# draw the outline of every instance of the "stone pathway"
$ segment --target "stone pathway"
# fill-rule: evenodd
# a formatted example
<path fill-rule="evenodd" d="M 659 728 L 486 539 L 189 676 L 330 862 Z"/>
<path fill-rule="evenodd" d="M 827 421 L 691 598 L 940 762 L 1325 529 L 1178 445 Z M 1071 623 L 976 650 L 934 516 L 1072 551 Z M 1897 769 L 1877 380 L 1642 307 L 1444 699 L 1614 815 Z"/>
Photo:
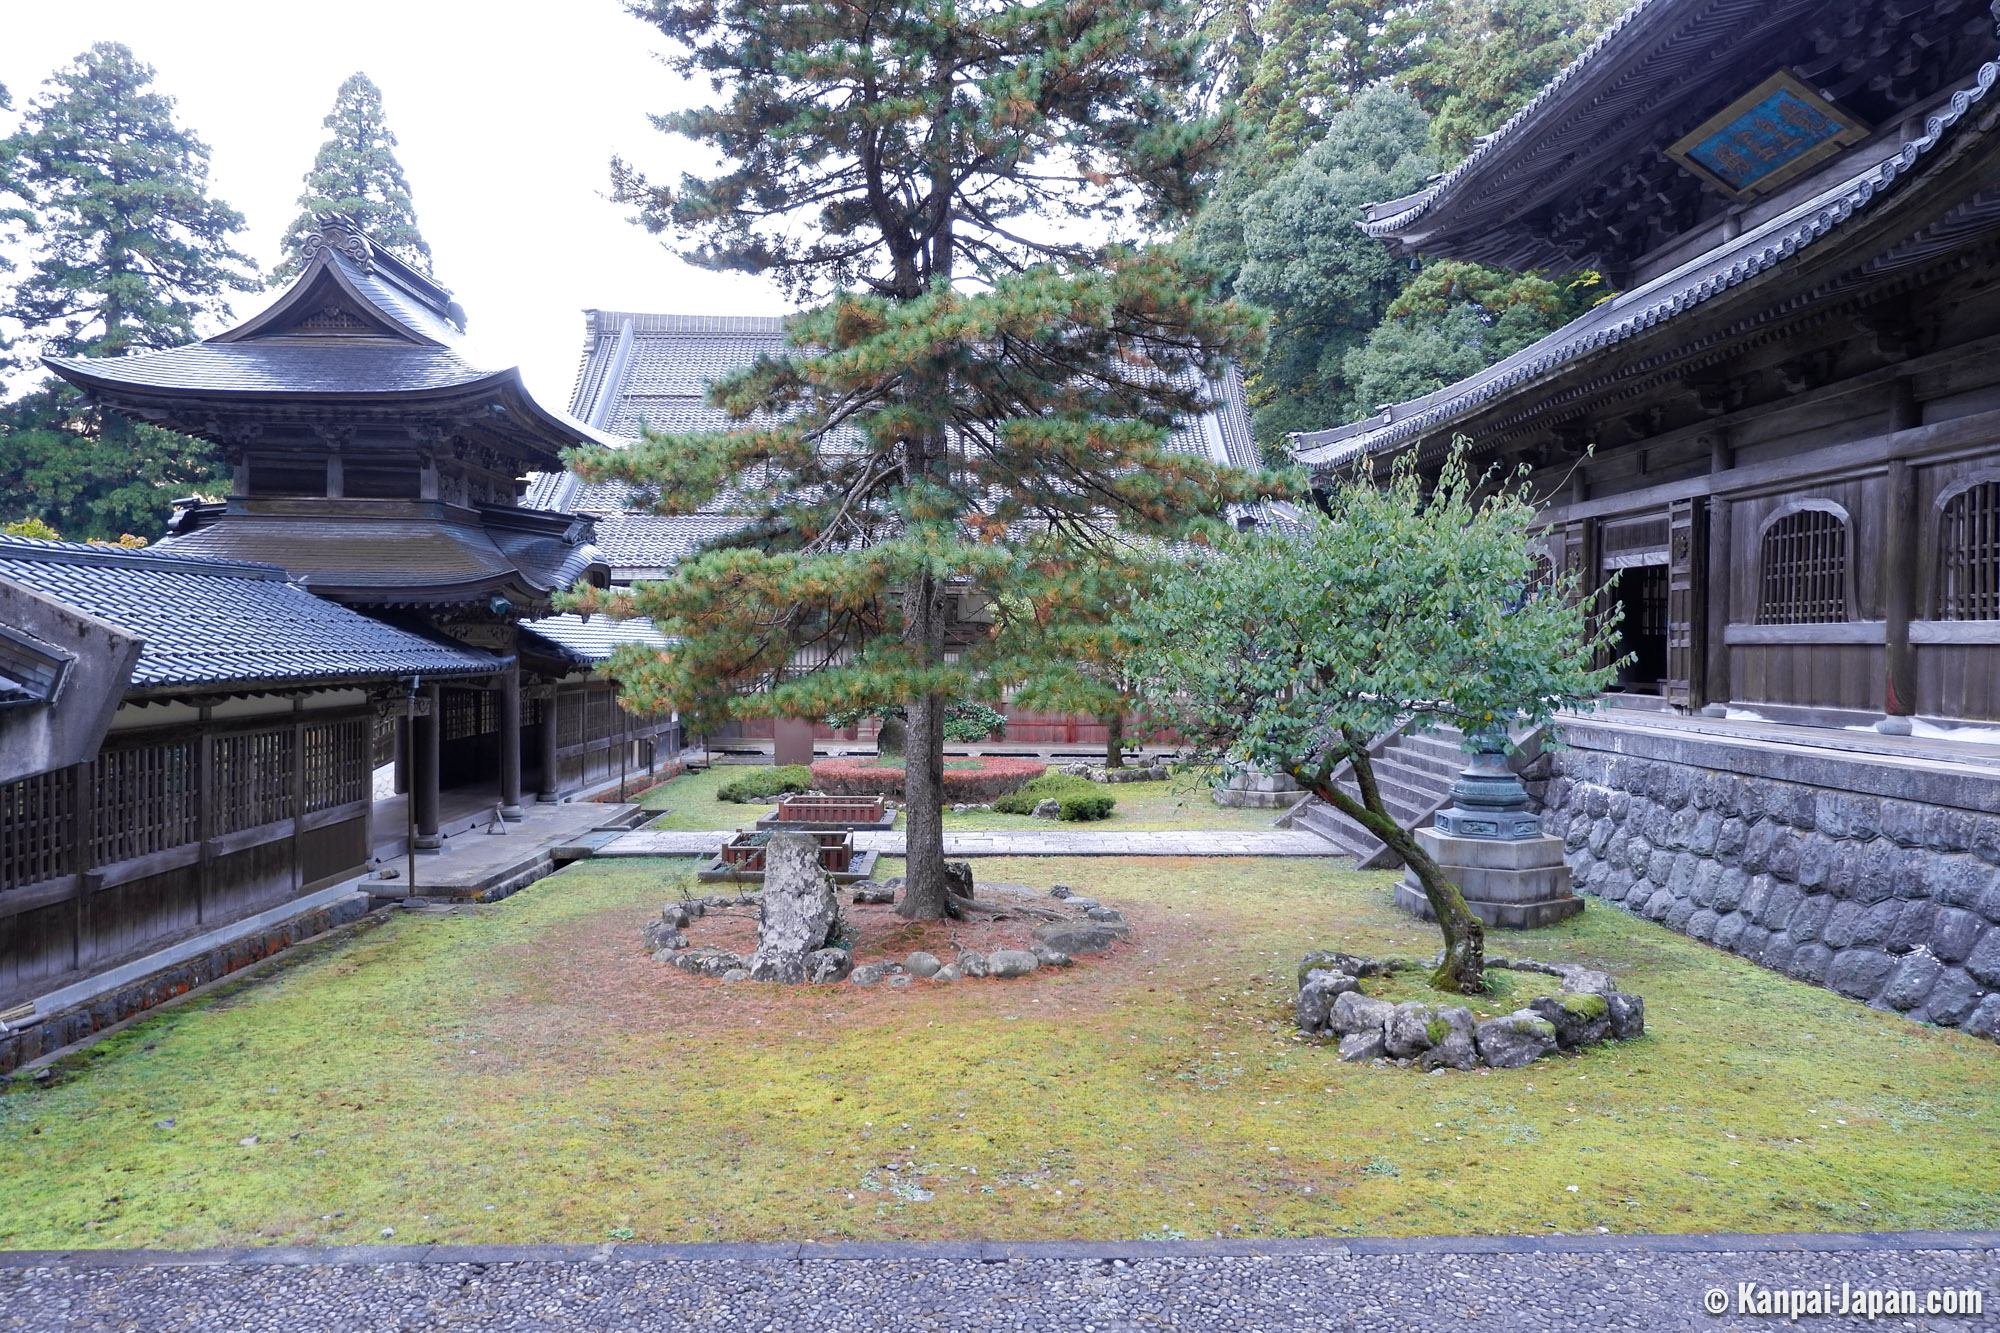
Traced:
<path fill-rule="evenodd" d="M 1888 1328 L 1957 1332 L 1992 1328 L 2000 1301 L 2000 1234 L 1893 1233 L 1877 1236 L 1508 1238 L 1155 1243 L 933 1244 L 493 1247 L 0 1255 L 0 1329 L 58 1333 L 139 1329 L 152 1333 L 488 1333 L 504 1330 L 575 1330 L 595 1333 L 931 1330 L 1076 1330 L 1080 1333 L 1400 1333 L 1407 1330 L 1770 1330 L 1805 1327 L 1819 1333 Z M 1851 1289 L 1980 1294 L 1983 1313 L 1879 1316 L 1739 1314 L 1739 1283 L 1782 1293 Z M 1720 1316 L 1704 1311 L 1705 1297 L 1725 1303 Z"/>
<path fill-rule="evenodd" d="M 1010 830 L 945 832 L 945 855 L 952 857 L 1017 856 L 1348 857 L 1347 852 L 1315 834 L 1283 830 L 1135 831 L 1131 832 Z M 685 856 L 710 854 L 731 836 L 728 830 L 690 832 L 637 831 L 612 839 L 595 853 L 599 856 Z M 905 835 L 900 832 L 856 833 L 855 849 L 902 857 Z"/>

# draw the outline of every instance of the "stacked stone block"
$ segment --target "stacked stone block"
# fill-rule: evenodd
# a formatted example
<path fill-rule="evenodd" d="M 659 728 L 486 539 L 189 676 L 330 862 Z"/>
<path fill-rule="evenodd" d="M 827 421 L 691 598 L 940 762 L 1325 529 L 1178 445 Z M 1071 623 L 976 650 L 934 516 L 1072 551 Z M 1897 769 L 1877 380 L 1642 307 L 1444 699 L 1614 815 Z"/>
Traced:
<path fill-rule="evenodd" d="M 1879 780 L 1838 787 L 1839 773 L 1813 763 L 1795 766 L 1815 782 L 1700 766 L 1678 757 L 1653 758 L 1581 747 L 1556 752 L 1543 817 L 1546 832 L 1563 840 L 1576 888 L 1781 972 L 1878 1007 L 1996 1039 L 2000 1033 L 2000 814 L 1854 789 L 1890 784 Z M 1992 794 L 1971 781 L 1967 800 L 1986 801 Z M 1708 757 L 1727 758 L 1725 747 L 1715 746 Z"/>

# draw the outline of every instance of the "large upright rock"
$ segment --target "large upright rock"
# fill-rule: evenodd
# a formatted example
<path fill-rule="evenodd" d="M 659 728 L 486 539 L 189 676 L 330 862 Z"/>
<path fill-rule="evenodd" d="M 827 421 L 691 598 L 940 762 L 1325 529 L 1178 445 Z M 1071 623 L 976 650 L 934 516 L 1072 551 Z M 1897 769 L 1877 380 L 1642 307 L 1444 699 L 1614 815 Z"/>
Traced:
<path fill-rule="evenodd" d="M 810 833 L 788 831 L 773 833 L 765 849 L 765 876 L 758 949 L 749 962 L 752 980 L 797 984 L 808 980 L 807 956 L 825 947 L 837 920 L 838 912 L 832 880 L 820 864 L 819 842 Z"/>

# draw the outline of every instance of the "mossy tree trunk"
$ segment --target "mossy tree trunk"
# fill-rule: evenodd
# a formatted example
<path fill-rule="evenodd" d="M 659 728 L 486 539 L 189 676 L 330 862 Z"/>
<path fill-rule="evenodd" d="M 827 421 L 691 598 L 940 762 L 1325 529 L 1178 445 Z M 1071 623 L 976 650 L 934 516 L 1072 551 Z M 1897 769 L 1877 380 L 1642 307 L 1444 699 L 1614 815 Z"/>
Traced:
<path fill-rule="evenodd" d="M 1124 719 L 1122 710 L 1106 715 L 1107 735 L 1105 765 L 1106 769 L 1118 769 L 1124 767 Z"/>

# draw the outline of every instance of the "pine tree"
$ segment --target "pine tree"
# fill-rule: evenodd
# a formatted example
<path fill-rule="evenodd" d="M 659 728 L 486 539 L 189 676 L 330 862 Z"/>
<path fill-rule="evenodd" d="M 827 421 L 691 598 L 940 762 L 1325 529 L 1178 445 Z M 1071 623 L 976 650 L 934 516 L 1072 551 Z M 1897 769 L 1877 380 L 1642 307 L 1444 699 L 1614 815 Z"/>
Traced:
<path fill-rule="evenodd" d="M 631 7 L 680 45 L 679 72 L 718 81 L 722 105 L 658 118 L 731 164 L 721 175 L 664 188 L 614 162 L 615 194 L 698 264 L 770 274 L 798 298 L 834 297 L 790 322 L 791 350 L 718 383 L 711 396 L 746 425 L 722 435 L 651 435 L 624 451 L 577 457 L 581 472 L 659 485 L 663 510 L 686 513 L 732 485 L 761 516 L 742 538 L 682 564 L 673 579 L 607 599 L 581 594 L 576 606 L 650 615 L 685 642 L 666 655 L 629 654 L 613 666 L 640 708 L 675 705 L 698 726 L 758 713 L 817 718 L 857 709 L 906 705 L 907 886 L 899 911 L 920 918 L 951 913 L 942 853 L 943 724 L 948 701 L 986 695 L 1051 665 L 1063 607 L 1103 564 L 1136 540 L 1187 537 L 1224 504 L 1260 493 L 1272 484 L 1162 448 L 1169 424 L 1204 407 L 1201 376 L 1255 340 L 1247 313 L 1206 298 L 1213 277 L 1170 249 L 1105 245 L 1092 236 L 1164 224 L 1188 212 L 1227 142 L 1227 125 L 1184 111 L 1201 68 L 1177 0 L 1057 0 L 1028 4 L 923 0 L 646 0 Z M 972 590 L 996 592 L 992 626 L 954 621 L 951 610 Z"/>
<path fill-rule="evenodd" d="M 359 223 L 372 243 L 423 273 L 430 274 L 431 252 L 418 227 L 407 179 L 394 150 L 399 142 L 386 123 L 380 90 L 364 73 L 358 72 L 341 83 L 332 109 L 321 123 L 333 134 L 319 149 L 312 168 L 303 178 L 307 188 L 297 201 L 302 211 L 287 231 L 284 260 L 274 272 L 271 284 L 280 286 L 298 273 L 300 253 L 307 239 L 319 230 L 320 220 L 330 214 L 343 214 Z"/>
<path fill-rule="evenodd" d="M 208 148 L 175 122 L 173 99 L 152 89 L 153 70 L 120 44 L 100 43 L 57 72 L 27 109 L 18 132 L 0 143 L 0 159 L 30 245 L 28 270 L 0 311 L 25 326 L 24 343 L 55 354 L 99 356 L 172 347 L 194 340 L 197 320 L 228 316 L 227 292 L 255 290 L 258 284 L 228 240 L 244 226 L 240 214 L 207 194 Z M 47 382 L 0 411 L 0 488 L 10 515 L 34 513 L 75 537 L 157 536 L 171 499 L 219 479 L 222 467 L 211 445 L 86 407 L 68 387 Z"/>

